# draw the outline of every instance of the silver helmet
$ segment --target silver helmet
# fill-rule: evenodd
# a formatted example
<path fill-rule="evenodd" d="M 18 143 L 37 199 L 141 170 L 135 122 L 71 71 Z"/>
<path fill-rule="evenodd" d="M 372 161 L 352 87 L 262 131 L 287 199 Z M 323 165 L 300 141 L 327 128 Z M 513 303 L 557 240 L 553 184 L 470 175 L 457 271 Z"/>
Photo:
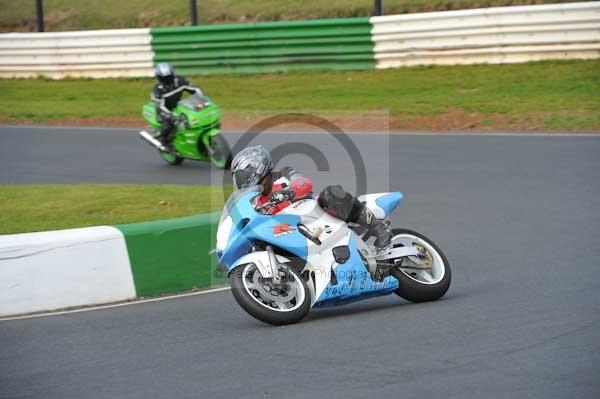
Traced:
<path fill-rule="evenodd" d="M 175 73 L 174 69 L 171 64 L 167 63 L 160 63 L 156 65 L 155 72 L 155 77 L 164 85 L 169 86 L 173 83 L 174 79 Z"/>
<path fill-rule="evenodd" d="M 248 147 L 239 152 L 232 160 L 231 169 L 233 176 L 234 185 L 239 189 L 258 185 L 265 176 L 270 173 L 273 168 L 272 161 L 269 151 L 262 145 L 252 147 Z"/>

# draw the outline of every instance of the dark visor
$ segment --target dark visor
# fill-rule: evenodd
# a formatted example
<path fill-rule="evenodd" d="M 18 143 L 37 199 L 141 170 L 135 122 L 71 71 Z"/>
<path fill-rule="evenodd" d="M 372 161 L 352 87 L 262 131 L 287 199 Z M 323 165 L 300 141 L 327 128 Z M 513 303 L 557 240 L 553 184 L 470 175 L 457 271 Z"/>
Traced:
<path fill-rule="evenodd" d="M 238 170 L 233 173 L 233 180 L 235 185 L 238 189 L 240 188 L 244 188 L 255 184 L 251 184 L 251 179 L 252 180 L 255 174 L 251 171 L 250 171 L 246 169 L 244 170 Z"/>

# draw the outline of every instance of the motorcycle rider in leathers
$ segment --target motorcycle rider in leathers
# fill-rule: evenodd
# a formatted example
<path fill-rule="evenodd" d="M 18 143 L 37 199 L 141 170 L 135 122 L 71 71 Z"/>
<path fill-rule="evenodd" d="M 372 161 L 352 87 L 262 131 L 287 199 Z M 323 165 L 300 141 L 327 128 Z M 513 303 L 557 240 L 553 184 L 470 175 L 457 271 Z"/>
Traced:
<path fill-rule="evenodd" d="M 156 107 L 157 115 L 157 119 L 161 124 L 160 135 L 160 139 L 162 143 L 169 151 L 173 151 L 172 142 L 176 132 L 178 119 L 178 115 L 174 114 L 172 111 L 181 99 L 184 91 L 192 94 L 196 93 L 202 95 L 202 91 L 198 88 L 191 85 L 185 77 L 176 75 L 173 67 L 167 63 L 159 63 L 155 69 L 155 76 L 158 81 L 155 85 L 152 91 L 151 98 Z"/>
<path fill-rule="evenodd" d="M 285 167 L 278 171 L 273 171 L 272 159 L 268 150 L 264 146 L 258 146 L 245 148 L 236 155 L 232 161 L 231 169 L 235 186 L 239 189 L 259 185 L 263 186 L 263 193 L 258 197 L 256 206 L 262 205 L 277 197 L 281 202 L 273 208 L 269 210 L 271 214 L 277 213 L 295 201 L 306 198 L 311 198 L 313 185 L 311 179 L 302 175 L 289 166 Z M 326 212 L 346 222 L 353 222 L 368 228 L 369 233 L 376 237 L 375 246 L 379 249 L 385 248 L 390 244 L 391 232 L 385 223 L 375 217 L 371 211 L 355 197 L 347 192 L 339 185 L 332 185 L 324 188 L 318 196 L 317 202 Z"/>

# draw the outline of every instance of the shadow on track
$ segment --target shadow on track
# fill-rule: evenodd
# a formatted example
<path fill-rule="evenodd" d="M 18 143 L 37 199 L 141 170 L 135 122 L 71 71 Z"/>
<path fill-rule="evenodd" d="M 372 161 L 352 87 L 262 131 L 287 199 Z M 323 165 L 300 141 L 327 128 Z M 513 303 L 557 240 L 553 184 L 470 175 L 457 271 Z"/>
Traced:
<path fill-rule="evenodd" d="M 363 313 L 376 314 L 393 309 L 396 310 L 415 310 L 425 308 L 433 305 L 437 303 L 441 304 L 464 296 L 460 294 L 450 294 L 437 301 L 418 303 L 411 303 L 397 296 L 385 304 L 380 301 L 371 301 L 367 300 L 361 303 L 355 303 L 336 307 L 317 309 L 312 310 L 308 315 L 301 323 L 308 323 L 316 321 L 363 314 Z"/>

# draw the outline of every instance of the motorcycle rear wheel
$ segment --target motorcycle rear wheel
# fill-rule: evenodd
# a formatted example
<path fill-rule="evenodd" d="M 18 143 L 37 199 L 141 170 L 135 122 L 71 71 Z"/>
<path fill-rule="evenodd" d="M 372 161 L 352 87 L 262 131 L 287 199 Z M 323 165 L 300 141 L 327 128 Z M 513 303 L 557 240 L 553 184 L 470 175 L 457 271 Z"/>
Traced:
<path fill-rule="evenodd" d="M 280 287 L 273 286 L 271 279 L 264 279 L 255 264 L 249 263 L 237 267 L 229 273 L 229 277 L 233 295 L 239 305 L 248 313 L 255 318 L 266 323 L 274 325 L 283 325 L 296 323 L 303 319 L 310 309 L 311 297 L 306 283 L 297 272 L 286 266 L 281 266 L 280 270 L 285 273 Z"/>
<path fill-rule="evenodd" d="M 402 265 L 392 267 L 390 272 L 399 282 L 399 288 L 394 292 L 399 296 L 411 302 L 421 302 L 437 300 L 443 296 L 449 288 L 451 281 L 451 269 L 448 261 L 441 249 L 431 240 L 425 236 L 412 230 L 404 229 L 393 229 L 392 246 L 405 246 L 409 245 L 418 247 L 424 252 L 424 256 L 418 259 L 421 266 L 426 268 L 419 268 L 419 265 L 411 261 L 411 257 L 404 259 Z"/>

